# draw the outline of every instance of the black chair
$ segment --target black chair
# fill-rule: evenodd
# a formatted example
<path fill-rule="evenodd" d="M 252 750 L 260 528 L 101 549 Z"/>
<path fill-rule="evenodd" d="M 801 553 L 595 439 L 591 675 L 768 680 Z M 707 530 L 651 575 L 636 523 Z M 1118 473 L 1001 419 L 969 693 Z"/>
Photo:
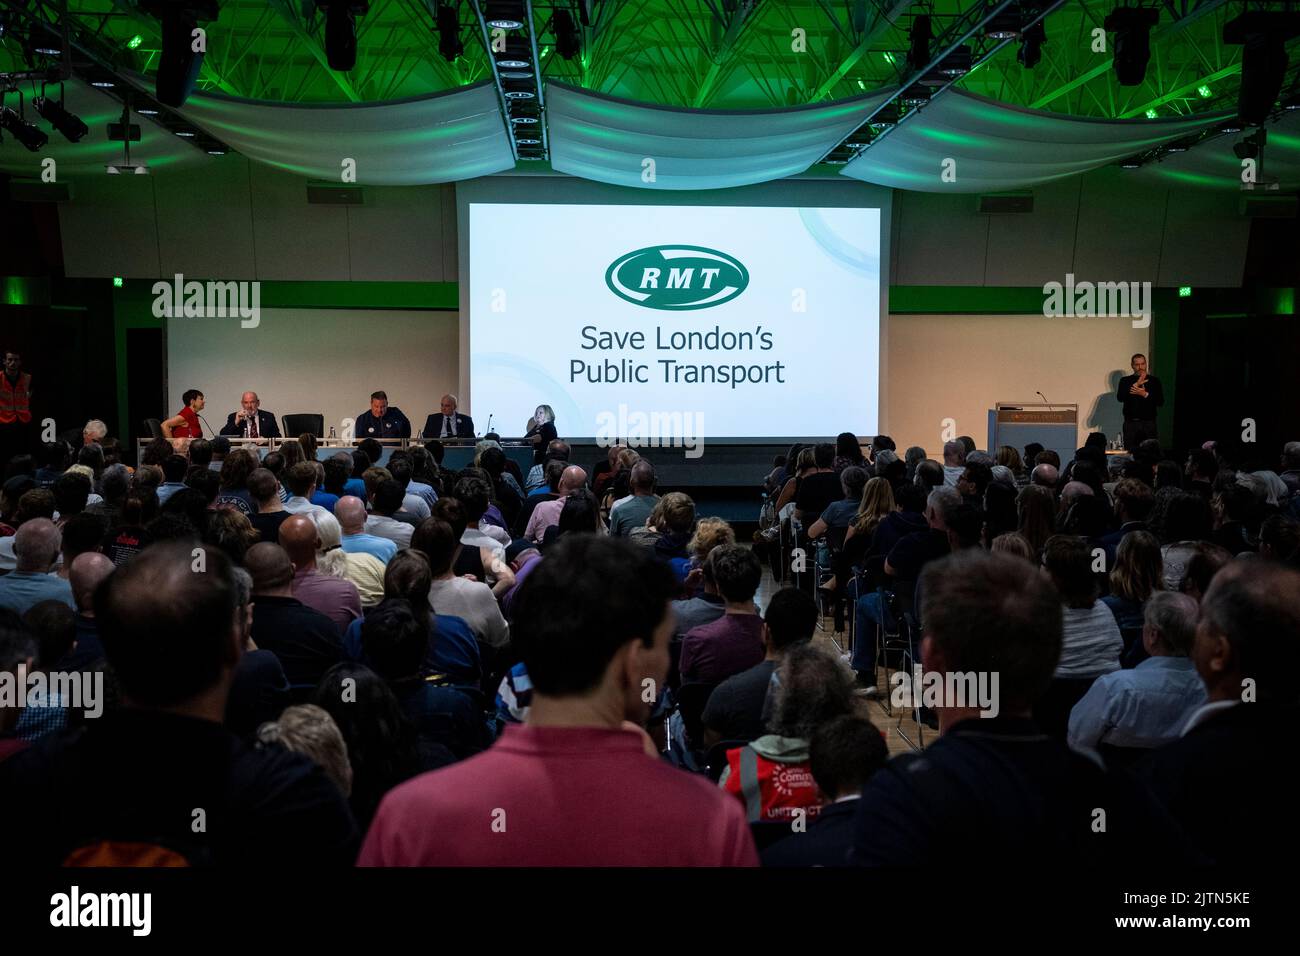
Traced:
<path fill-rule="evenodd" d="M 697 681 L 683 683 L 677 690 L 675 694 L 687 739 L 692 748 L 698 748 L 703 735 L 702 715 L 710 695 L 718 685 L 713 683 Z"/>
<path fill-rule="evenodd" d="M 144 420 L 144 432 L 154 439 L 165 437 L 161 428 L 161 421 L 156 418 L 148 418 Z"/>
<path fill-rule="evenodd" d="M 706 757 L 706 771 L 709 778 L 715 782 L 719 780 L 724 768 L 728 766 L 727 757 L 728 751 L 746 746 L 750 742 L 743 740 L 723 740 L 713 745 L 708 749 Z"/>
<path fill-rule="evenodd" d="M 324 438 L 324 414 L 304 413 L 283 415 L 282 420 L 283 430 L 286 437 L 293 438 L 305 433 L 310 433 L 319 438 Z"/>
<path fill-rule="evenodd" d="M 1095 677 L 1077 678 L 1058 678 L 1053 679 L 1047 691 L 1033 706 L 1033 719 L 1043 733 L 1065 742 L 1068 737 L 1068 724 L 1072 709 L 1087 692 L 1095 680 Z"/>
<path fill-rule="evenodd" d="M 1125 669 L 1132 669 L 1149 657 L 1144 645 L 1142 636 L 1143 627 L 1135 628 L 1121 628 L 1121 634 L 1123 641 L 1123 650 L 1121 656 L 1121 666 Z"/>

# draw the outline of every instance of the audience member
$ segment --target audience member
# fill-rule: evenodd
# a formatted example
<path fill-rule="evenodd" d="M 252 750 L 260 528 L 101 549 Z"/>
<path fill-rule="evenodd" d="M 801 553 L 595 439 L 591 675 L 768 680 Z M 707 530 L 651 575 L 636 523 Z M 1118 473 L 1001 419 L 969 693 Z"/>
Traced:
<path fill-rule="evenodd" d="M 360 865 L 547 865 L 636 865 L 640 866 L 753 865 L 758 860 L 739 804 L 700 779 L 646 756 L 642 734 L 627 731 L 649 715 L 644 682 L 661 685 L 667 675 L 672 624 L 667 610 L 674 583 L 668 571 L 635 546 L 600 535 L 581 535 L 561 543 L 528 579 L 519 598 L 517 644 L 534 689 L 527 725 L 507 725 L 498 744 L 479 756 L 398 786 L 382 801 L 360 855 Z M 572 794 L 582 794 L 583 812 L 573 813 Z"/>
<path fill-rule="evenodd" d="M 108 578 L 95 597 L 96 615 L 108 658 L 128 706 L 88 723 L 80 734 L 51 736 L 0 764 L 0 793 L 22 800 L 24 824 L 7 835 L 8 850 L 31 866 L 84 865 L 221 865 L 239 868 L 278 866 L 291 859 L 299 866 L 346 866 L 355 856 L 358 834 L 346 802 L 325 773 L 301 755 L 251 750 L 221 726 L 227 696 L 248 626 L 238 609 L 233 567 L 220 551 L 208 551 L 204 574 L 193 573 L 191 549 L 180 542 L 151 546 Z M 192 807 L 206 810 L 206 826 L 195 827 Z"/>

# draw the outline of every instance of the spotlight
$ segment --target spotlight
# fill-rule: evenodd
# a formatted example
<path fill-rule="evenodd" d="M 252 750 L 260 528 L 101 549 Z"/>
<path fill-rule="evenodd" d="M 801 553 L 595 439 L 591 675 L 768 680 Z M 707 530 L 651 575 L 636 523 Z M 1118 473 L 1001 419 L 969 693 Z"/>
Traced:
<path fill-rule="evenodd" d="M 571 14 L 567 9 L 559 8 L 554 11 L 552 22 L 553 29 L 556 37 L 556 50 L 561 57 L 566 60 L 572 60 L 581 53 L 581 41 L 579 33 Z"/>
<path fill-rule="evenodd" d="M 1218 129 L 1219 133 L 1230 134 L 1240 133 L 1244 128 L 1243 124 L 1239 121 L 1235 120 L 1229 120 L 1221 124 Z"/>
<path fill-rule="evenodd" d="M 1143 164 L 1141 159 L 1135 157 L 1123 160 L 1120 164 L 1121 168 L 1128 169 L 1139 169 Z"/>
<path fill-rule="evenodd" d="M 1300 96 L 1293 96 L 1282 102 L 1282 108 L 1286 111 L 1291 111 L 1300 110 Z"/>
<path fill-rule="evenodd" d="M 973 61 L 971 48 L 967 45 L 962 45 L 956 49 L 940 63 L 938 71 L 943 77 L 954 78 L 962 76 L 970 72 Z"/>
<path fill-rule="evenodd" d="M 44 44 L 40 44 L 32 47 L 32 52 L 43 56 L 54 57 L 61 56 L 62 52 L 60 48 Z"/>
<path fill-rule="evenodd" d="M 174 3 L 163 0 L 142 0 L 141 9 L 160 21 L 162 42 L 156 77 L 156 94 L 159 101 L 173 107 L 182 106 L 192 92 L 202 64 L 205 53 L 193 50 L 193 32 L 198 22 L 216 20 L 219 14 L 217 0 L 184 0 Z"/>
<path fill-rule="evenodd" d="M 38 114 L 48 122 L 70 142 L 77 143 L 89 132 L 85 123 L 78 117 L 66 110 L 61 102 L 56 102 L 43 95 L 33 100 L 33 105 Z"/>
<path fill-rule="evenodd" d="M 1300 14 L 1249 10 L 1224 25 L 1223 42 L 1230 44 L 1242 44 L 1241 79 L 1238 100 L 1238 117 L 1247 124 L 1260 125 L 1267 119 L 1278 97 L 1289 61 L 1285 43 L 1300 33 Z"/>
<path fill-rule="evenodd" d="M 523 4 L 519 2 L 490 2 L 486 4 L 485 23 L 490 29 L 519 30 L 524 26 L 523 17 Z"/>
<path fill-rule="evenodd" d="M 1159 11 L 1153 8 L 1117 7 L 1106 16 L 1103 26 L 1106 31 L 1115 33 L 1113 44 L 1113 59 L 1115 72 L 1120 85 L 1131 86 L 1140 85 L 1143 81 L 1150 56 L 1150 30 L 1159 20 Z"/>
<path fill-rule="evenodd" d="M 151 116 L 155 116 L 159 115 L 160 111 L 154 108 L 148 107 L 140 107 L 135 109 L 135 112 L 140 115 Z"/>
<path fill-rule="evenodd" d="M 1004 10 L 984 23 L 984 35 L 988 38 L 998 40 L 1006 40 L 1013 39 L 1020 35 L 1021 22 L 1019 10 Z"/>
<path fill-rule="evenodd" d="M 533 67 L 530 44 L 522 37 L 507 37 L 505 44 L 505 48 L 497 54 L 496 63 L 498 68 L 526 70 Z"/>
<path fill-rule="evenodd" d="M 899 115 L 899 110 L 897 105 L 893 103 L 889 103 L 880 109 L 869 121 L 869 125 L 873 126 L 886 127 L 894 126 L 898 123 Z"/>
<path fill-rule="evenodd" d="M 913 18 L 909 32 L 910 47 L 907 56 L 907 63 L 912 70 L 919 69 L 929 64 L 931 58 L 930 45 L 933 36 L 930 15 L 918 15 Z"/>
<path fill-rule="evenodd" d="M 347 72 L 355 68 L 357 47 L 355 20 L 357 16 L 365 15 L 369 9 L 369 0 L 317 0 L 318 9 L 324 7 L 326 16 L 325 31 L 325 43 L 328 67 L 337 72 Z"/>
<path fill-rule="evenodd" d="M 108 174 L 119 175 L 125 174 L 148 175 L 148 168 L 143 165 L 120 163 L 122 164 L 112 164 L 106 165 L 105 169 Z"/>
<path fill-rule="evenodd" d="M 113 89 L 116 85 L 113 81 L 101 79 L 99 80 L 92 80 L 90 85 L 96 88 L 105 89 Z"/>
<path fill-rule="evenodd" d="M 460 26 L 455 8 L 445 3 L 438 6 L 436 17 L 436 28 L 439 35 L 439 53 L 449 62 L 454 61 L 463 54 L 464 48 L 460 36 Z"/>
<path fill-rule="evenodd" d="M 924 105 L 929 102 L 931 95 L 930 89 L 918 83 L 912 86 L 901 95 L 900 102 L 905 105 L 914 107 Z"/>
<path fill-rule="evenodd" d="M 36 126 L 28 122 L 11 108 L 3 107 L 0 111 L 0 129 L 10 133 L 17 140 L 30 151 L 34 152 L 38 151 L 48 143 L 48 136 Z"/>
<path fill-rule="evenodd" d="M 1043 21 L 1039 22 L 1028 28 L 1023 32 L 1017 58 L 1024 68 L 1033 69 L 1041 60 L 1042 53 L 1041 48 L 1046 39 Z"/>
<path fill-rule="evenodd" d="M 1260 129 L 1255 133 L 1234 144 L 1233 150 L 1238 159 L 1257 159 L 1267 142 L 1267 130 Z"/>

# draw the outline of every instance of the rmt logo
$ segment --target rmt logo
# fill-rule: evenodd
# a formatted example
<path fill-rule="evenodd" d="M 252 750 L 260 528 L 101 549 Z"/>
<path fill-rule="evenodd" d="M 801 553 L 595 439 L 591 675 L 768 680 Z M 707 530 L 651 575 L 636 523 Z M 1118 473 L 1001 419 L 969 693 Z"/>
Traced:
<path fill-rule="evenodd" d="M 683 245 L 664 245 L 640 249 L 624 255 L 609 266 L 605 277 L 607 285 L 620 298 L 642 307 L 670 311 L 686 311 L 717 306 L 738 297 L 750 282 L 746 267 L 732 256 L 706 247 Z"/>

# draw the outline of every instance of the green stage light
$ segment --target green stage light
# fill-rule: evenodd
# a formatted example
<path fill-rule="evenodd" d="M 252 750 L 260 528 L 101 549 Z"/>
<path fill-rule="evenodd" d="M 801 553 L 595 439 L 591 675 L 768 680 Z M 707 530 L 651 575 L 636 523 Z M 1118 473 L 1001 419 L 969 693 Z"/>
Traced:
<path fill-rule="evenodd" d="M 1181 286 L 1178 291 L 1179 297 L 1191 297 L 1192 293 L 1192 287 L 1188 286 Z"/>
<path fill-rule="evenodd" d="M 1147 109 L 1145 114 L 1147 119 L 1156 119 L 1158 116 L 1157 110 L 1154 108 Z"/>
<path fill-rule="evenodd" d="M 113 282 L 114 287 L 120 288 L 124 285 L 124 281 L 122 277 L 114 277 Z"/>
<path fill-rule="evenodd" d="M 1212 96 L 1212 90 L 1206 85 L 1200 85 L 1197 90 L 1198 94 L 1203 98 L 1208 98 Z"/>
<path fill-rule="evenodd" d="M 137 34 L 131 37 L 126 44 L 129 49 L 133 50 L 138 48 L 143 42 L 143 37 Z"/>

